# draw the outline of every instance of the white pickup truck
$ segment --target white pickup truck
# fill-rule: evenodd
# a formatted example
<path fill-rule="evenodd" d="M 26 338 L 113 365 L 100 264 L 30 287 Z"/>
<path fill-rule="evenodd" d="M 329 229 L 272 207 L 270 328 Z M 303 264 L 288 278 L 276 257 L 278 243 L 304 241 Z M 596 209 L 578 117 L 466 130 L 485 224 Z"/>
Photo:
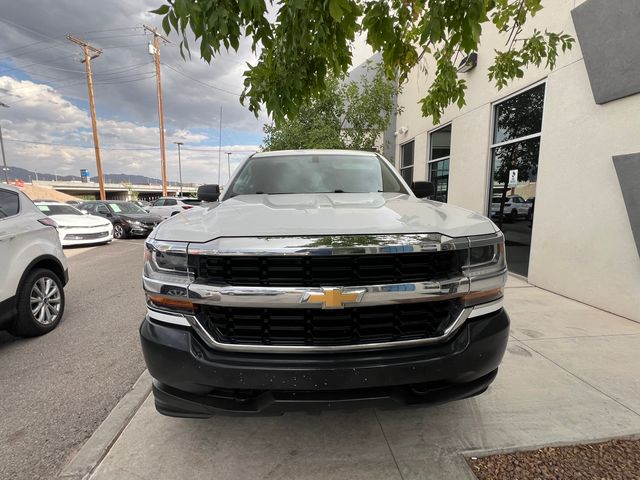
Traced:
<path fill-rule="evenodd" d="M 427 404 L 469 397 L 484 392 L 495 377 L 507 343 L 510 322 L 501 302 L 507 275 L 503 235 L 489 219 L 464 209 L 429 200 L 434 187 L 426 181 L 408 186 L 385 159 L 372 152 L 320 150 L 262 152 L 249 157 L 236 171 L 222 195 L 215 184 L 198 189 L 203 208 L 188 210 L 159 224 L 146 240 L 143 282 L 148 310 L 140 330 L 143 353 L 152 377 L 157 411 L 169 416 L 206 417 L 220 413 L 251 415 L 357 406 L 387 406 Z"/>

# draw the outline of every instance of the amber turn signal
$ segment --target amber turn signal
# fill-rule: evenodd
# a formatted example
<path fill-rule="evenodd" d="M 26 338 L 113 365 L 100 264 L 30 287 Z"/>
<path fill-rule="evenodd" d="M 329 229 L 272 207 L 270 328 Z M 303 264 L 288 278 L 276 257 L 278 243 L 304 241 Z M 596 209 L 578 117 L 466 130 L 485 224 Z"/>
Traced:
<path fill-rule="evenodd" d="M 146 294 L 147 302 L 153 305 L 161 308 L 165 308 L 173 310 L 178 310 L 185 311 L 193 313 L 195 309 L 194 305 L 191 301 L 173 298 L 168 297 L 160 295 Z"/>

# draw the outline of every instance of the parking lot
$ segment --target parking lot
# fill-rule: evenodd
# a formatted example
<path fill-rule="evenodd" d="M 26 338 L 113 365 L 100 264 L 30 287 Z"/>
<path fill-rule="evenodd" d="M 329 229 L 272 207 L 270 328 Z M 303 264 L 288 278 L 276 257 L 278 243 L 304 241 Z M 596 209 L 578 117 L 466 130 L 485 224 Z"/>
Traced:
<path fill-rule="evenodd" d="M 155 411 L 151 395 L 130 413 L 134 417 L 107 439 L 104 451 L 89 468 L 92 479 L 187 478 L 300 478 L 427 479 L 473 478 L 463 457 L 546 445 L 571 444 L 640 433 L 640 385 L 637 374 L 640 364 L 636 348 L 640 335 L 638 324 L 528 285 L 515 277 L 510 277 L 505 297 L 512 321 L 511 339 L 500 374 L 488 392 L 478 397 L 429 408 L 386 410 L 367 409 L 349 413 L 328 411 L 317 415 L 294 413 L 278 417 L 254 418 L 216 417 L 204 421 L 163 417 Z M 105 419 L 114 408 L 128 402 L 131 388 L 140 377 L 145 397 L 149 384 L 139 346 L 137 329 L 145 310 L 139 278 L 143 240 L 126 240 L 99 247 L 66 250 L 70 269 L 67 311 L 61 326 L 49 335 L 29 340 L 15 339 L 4 333 L 0 339 L 3 384 L 13 386 L 0 392 L 1 437 L 5 438 L 0 451 L 0 478 L 15 479 L 54 478 L 62 471 L 64 478 L 87 478 L 73 471 L 96 439 L 105 441 Z"/>
<path fill-rule="evenodd" d="M 137 336 L 137 328 L 144 314 L 144 303 L 140 283 L 142 240 L 115 241 L 107 246 L 67 249 L 70 281 L 66 288 L 67 304 L 65 315 L 59 327 L 48 335 L 31 339 L 18 339 L 0 331 L 0 383 L 4 386 L 0 392 L 0 477 L 4 479 L 52 479 L 104 419 L 145 368 Z"/>

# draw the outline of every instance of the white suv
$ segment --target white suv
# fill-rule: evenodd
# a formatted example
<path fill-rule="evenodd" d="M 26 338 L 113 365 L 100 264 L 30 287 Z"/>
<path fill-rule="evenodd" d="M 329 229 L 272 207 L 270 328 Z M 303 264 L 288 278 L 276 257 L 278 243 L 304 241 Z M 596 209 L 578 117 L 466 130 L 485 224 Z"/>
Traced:
<path fill-rule="evenodd" d="M 55 328 L 63 316 L 65 304 L 64 287 L 68 279 L 66 260 L 60 242 L 55 221 L 48 217 L 37 208 L 31 200 L 16 188 L 0 184 L 0 329 L 5 329 L 17 336 L 35 336 L 47 333 Z"/>
<path fill-rule="evenodd" d="M 145 208 L 150 214 L 157 215 L 164 219 L 177 214 L 181 212 L 192 208 L 201 206 L 201 201 L 195 198 L 189 197 L 161 197 L 155 201 L 152 205 Z"/>

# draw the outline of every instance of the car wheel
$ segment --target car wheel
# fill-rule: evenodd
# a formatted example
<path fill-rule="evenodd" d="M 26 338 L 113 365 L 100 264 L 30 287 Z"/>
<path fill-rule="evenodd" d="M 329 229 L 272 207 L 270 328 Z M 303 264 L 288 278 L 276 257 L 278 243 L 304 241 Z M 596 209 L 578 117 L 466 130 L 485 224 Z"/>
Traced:
<path fill-rule="evenodd" d="M 126 232 L 124 228 L 121 224 L 115 224 L 113 234 L 114 238 L 118 239 L 122 239 L 126 238 Z"/>
<path fill-rule="evenodd" d="M 533 209 L 529 207 L 527 215 L 527 220 L 531 221 L 533 217 Z"/>
<path fill-rule="evenodd" d="M 19 314 L 9 330 L 13 335 L 21 337 L 29 337 L 41 335 L 50 332 L 58 325 L 63 315 L 65 306 L 65 297 L 62 283 L 58 276 L 50 270 L 44 269 L 37 269 L 28 274 L 19 290 L 17 309 Z"/>
<path fill-rule="evenodd" d="M 518 213 L 516 209 L 513 209 L 510 213 L 510 220 L 512 221 L 516 221 L 518 217 Z"/>

